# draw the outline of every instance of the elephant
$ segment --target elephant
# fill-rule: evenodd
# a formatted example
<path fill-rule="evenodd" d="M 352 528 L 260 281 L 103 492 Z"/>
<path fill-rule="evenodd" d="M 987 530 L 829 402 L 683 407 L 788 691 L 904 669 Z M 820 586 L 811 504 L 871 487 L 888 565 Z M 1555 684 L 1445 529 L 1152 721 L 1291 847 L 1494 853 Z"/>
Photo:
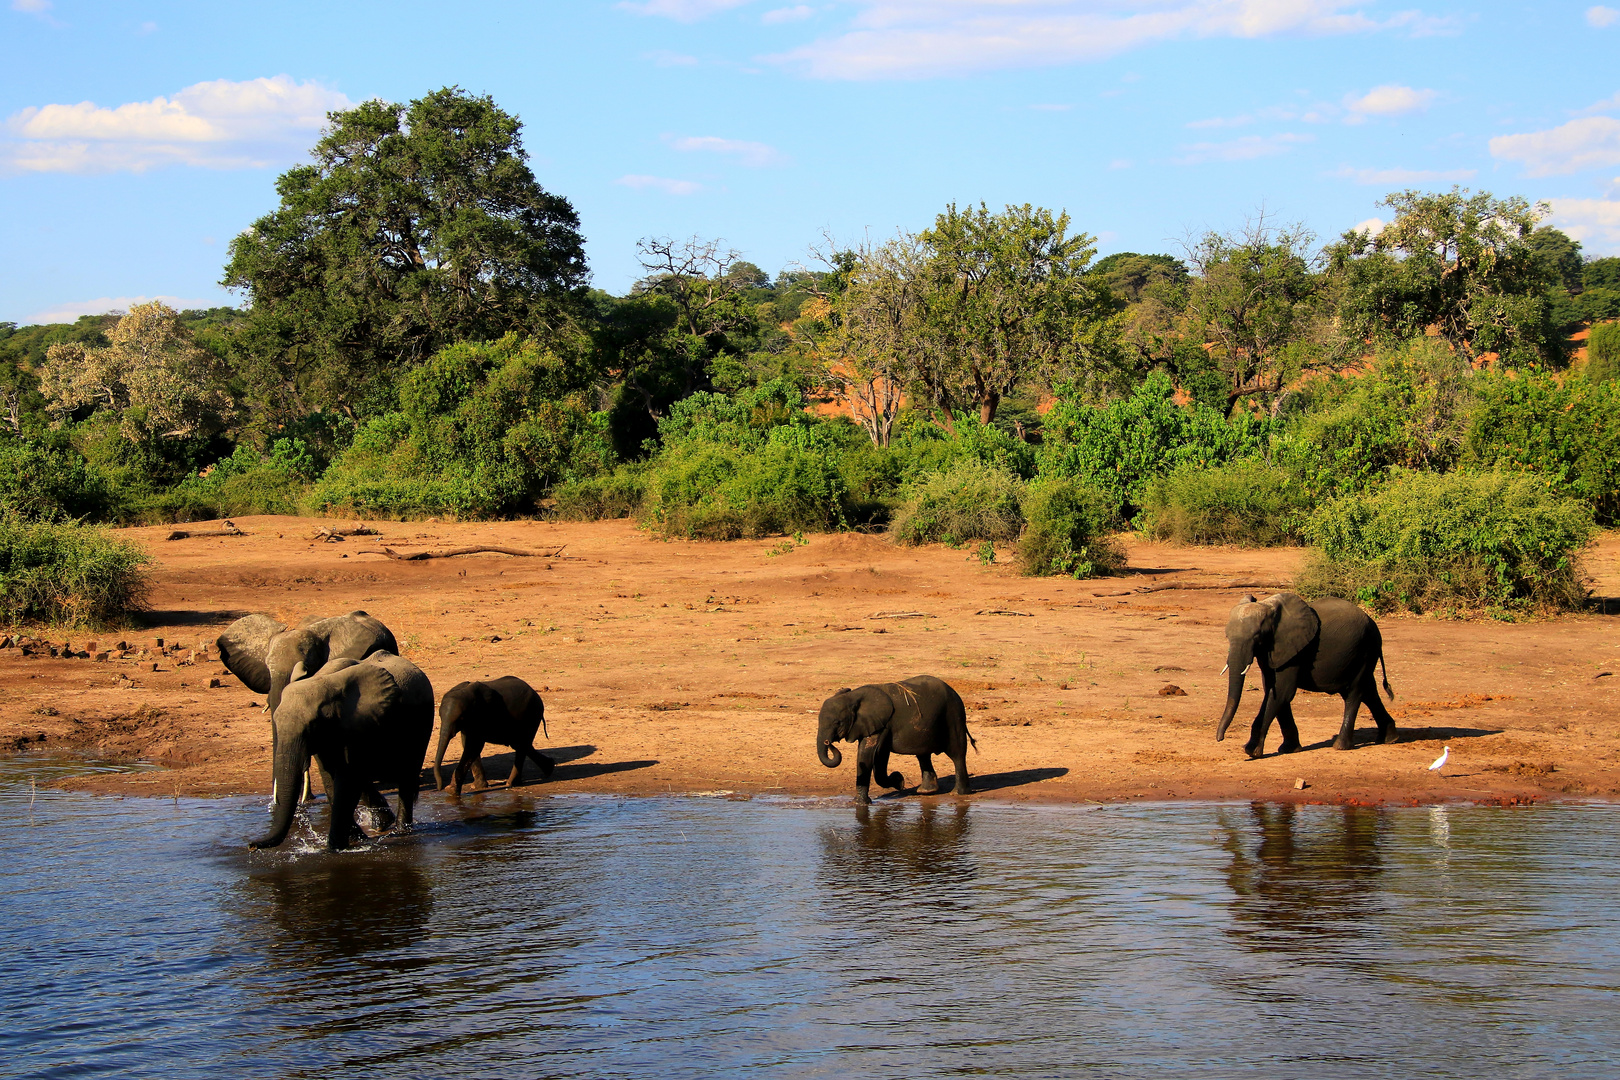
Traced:
<path fill-rule="evenodd" d="M 400 822 L 411 825 L 421 769 L 432 730 L 434 694 L 428 677 L 415 665 L 390 652 L 379 651 L 360 661 L 345 657 L 331 662 L 309 677 L 292 680 L 271 720 L 276 730 L 272 822 L 270 832 L 248 843 L 254 849 L 275 848 L 286 839 L 295 814 L 304 777 L 313 756 L 321 773 L 331 803 L 327 848 L 341 851 L 363 835 L 354 817 L 360 798 L 381 801 L 377 781 L 397 785 Z"/>
<path fill-rule="evenodd" d="M 387 626 L 364 611 L 354 611 L 342 616 L 306 619 L 298 628 L 292 630 L 264 613 L 246 616 L 231 624 L 215 641 L 224 666 L 256 692 L 265 694 L 272 716 L 298 665 L 307 676 L 331 660 L 346 657 L 361 661 L 376 651 L 398 652 L 397 640 Z"/>
<path fill-rule="evenodd" d="M 919 676 L 896 683 L 874 684 L 839 690 L 821 705 L 818 722 L 817 755 L 824 767 L 837 768 L 843 759 L 835 741 L 859 741 L 855 799 L 858 804 L 870 803 L 869 785 L 874 773 L 881 787 L 899 789 L 904 782 L 900 773 L 887 771 L 889 753 L 915 754 L 922 772 L 918 794 L 932 794 L 939 790 L 930 755 L 943 752 L 951 758 L 955 769 L 954 795 L 972 794 L 966 763 L 967 747 L 976 745 L 967 729 L 964 702 L 954 689 L 934 676 Z"/>
<path fill-rule="evenodd" d="M 1343 722 L 1333 746 L 1343 751 L 1350 748 L 1358 709 L 1365 703 L 1376 721 L 1380 743 L 1395 743 L 1397 736 L 1394 720 L 1379 697 L 1373 672 L 1384 661 L 1381 634 L 1376 624 L 1359 606 L 1339 598 L 1325 598 L 1309 603 L 1294 593 L 1279 593 L 1258 602 L 1251 594 L 1233 608 L 1227 625 L 1229 689 L 1225 707 L 1216 727 L 1215 740 L 1222 741 L 1240 703 L 1249 666 L 1257 660 L 1265 693 L 1244 749 L 1250 758 L 1261 757 L 1270 724 L 1275 717 L 1285 738 L 1278 752 L 1289 753 L 1302 748 L 1290 703 L 1298 690 L 1339 694 L 1344 700 Z M 1383 670 L 1383 690 L 1393 699 L 1386 666 Z"/>
<path fill-rule="evenodd" d="M 436 786 L 442 790 L 446 787 L 440 768 L 451 738 L 459 732 L 463 741 L 461 758 L 452 768 L 451 787 L 457 796 L 461 791 L 463 766 L 470 767 L 475 791 L 488 788 L 479 755 L 487 742 L 513 747 L 516 756 L 507 783 L 509 789 L 520 784 L 525 756 L 535 761 L 545 779 L 550 777 L 557 763 L 532 747 L 536 732 L 546 729 L 542 698 L 523 679 L 508 676 L 486 681 L 470 681 L 457 684 L 443 696 L 439 706 L 440 728 L 433 768 Z"/>

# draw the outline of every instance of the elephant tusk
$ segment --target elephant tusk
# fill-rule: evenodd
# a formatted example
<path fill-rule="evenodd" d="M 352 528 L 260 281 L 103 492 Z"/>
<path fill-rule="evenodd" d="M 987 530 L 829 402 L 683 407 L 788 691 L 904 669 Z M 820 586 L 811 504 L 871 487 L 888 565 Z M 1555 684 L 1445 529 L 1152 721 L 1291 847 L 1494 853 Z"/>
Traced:
<path fill-rule="evenodd" d="M 1221 674 L 1225 674 L 1228 670 L 1229 666 L 1229 662 L 1226 664 L 1224 664 L 1221 670 Z"/>

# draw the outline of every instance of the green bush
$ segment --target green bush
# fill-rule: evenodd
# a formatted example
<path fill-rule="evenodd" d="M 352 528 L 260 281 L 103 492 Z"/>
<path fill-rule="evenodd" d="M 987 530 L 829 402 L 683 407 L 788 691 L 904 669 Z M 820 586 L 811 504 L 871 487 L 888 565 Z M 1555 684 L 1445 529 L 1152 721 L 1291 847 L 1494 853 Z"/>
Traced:
<path fill-rule="evenodd" d="M 1306 596 L 1337 595 L 1380 610 L 1401 609 L 1420 611 L 1450 608 L 1573 609 L 1585 604 L 1578 557 L 1596 531 L 1588 506 L 1558 494 L 1541 478 L 1521 473 L 1495 472 L 1438 474 L 1397 471 L 1387 483 L 1369 491 L 1340 497 L 1326 504 L 1307 521 L 1306 535 L 1317 547 L 1295 585 Z"/>
<path fill-rule="evenodd" d="M 1187 465 L 1153 481 L 1147 489 L 1138 525 L 1151 538 L 1186 544 L 1232 544 L 1257 547 L 1299 542 L 1309 499 L 1300 481 L 1292 472 L 1254 459 L 1206 468 Z"/>
<path fill-rule="evenodd" d="M 1587 343 L 1587 363 L 1585 371 L 1586 377 L 1594 383 L 1613 381 L 1620 372 L 1620 322 L 1607 322 L 1592 326 Z"/>
<path fill-rule="evenodd" d="M 103 528 L 72 521 L 54 523 L 28 520 L 13 512 L 0 515 L 0 619 L 6 623 L 41 622 L 79 626 L 113 625 L 144 606 L 149 587 L 148 566 L 152 560 L 137 544 L 111 535 Z"/>
<path fill-rule="evenodd" d="M 107 519 L 114 513 L 115 500 L 106 475 L 88 464 L 77 452 L 48 445 L 7 439 L 0 442 L 0 511 L 40 520 L 67 518 Z"/>
<path fill-rule="evenodd" d="M 1068 575 L 1079 579 L 1117 571 L 1126 562 L 1123 550 L 1109 535 L 1116 524 L 1110 495 L 1094 487 L 1054 476 L 1027 484 L 1020 505 L 1027 524 L 1018 542 L 1017 555 L 1021 571 L 1028 575 Z"/>
<path fill-rule="evenodd" d="M 1230 418 L 1203 404 L 1177 405 L 1173 382 L 1163 372 L 1154 372 L 1127 398 L 1099 407 L 1090 406 L 1074 388 L 1062 387 L 1044 425 L 1040 475 L 1074 478 L 1108 493 L 1120 517 L 1129 518 L 1138 511 L 1153 479 L 1183 465 L 1207 466 L 1257 454 L 1265 450 L 1272 423 L 1241 412 Z"/>
<path fill-rule="evenodd" d="M 631 517 L 638 511 L 646 492 L 645 470 L 633 465 L 624 465 L 610 474 L 563 483 L 552 490 L 555 503 L 553 515 L 562 520 L 585 521 Z"/>
<path fill-rule="evenodd" d="M 1620 380 L 1598 382 L 1576 375 L 1559 379 L 1545 370 L 1483 375 L 1478 380 L 1478 404 L 1468 429 L 1463 457 L 1464 463 L 1477 468 L 1523 470 L 1538 473 L 1563 493 L 1584 500 L 1592 507 L 1599 524 L 1620 524 Z"/>
<path fill-rule="evenodd" d="M 891 534 L 902 544 L 940 542 L 955 546 L 974 540 L 1013 541 L 1019 536 L 1024 521 L 1020 505 L 1024 485 L 1017 476 L 1003 468 L 970 459 L 962 461 L 943 471 L 927 473 L 907 486 L 892 523 Z"/>
<path fill-rule="evenodd" d="M 666 536 L 719 540 L 766 536 L 799 531 L 827 531 L 850 527 L 849 494 L 831 446 L 817 441 L 817 429 L 779 428 L 758 450 L 698 442 L 669 448 L 649 467 L 638 517 L 643 525 Z"/>

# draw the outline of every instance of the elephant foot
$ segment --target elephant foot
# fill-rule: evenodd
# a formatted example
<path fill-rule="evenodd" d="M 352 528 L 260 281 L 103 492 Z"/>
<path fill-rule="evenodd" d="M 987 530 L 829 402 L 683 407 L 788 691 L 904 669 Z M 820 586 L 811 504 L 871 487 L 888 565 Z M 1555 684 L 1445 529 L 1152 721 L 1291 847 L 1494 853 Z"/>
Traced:
<path fill-rule="evenodd" d="M 1332 745 L 1335 750 L 1346 751 L 1352 749 L 1353 743 L 1351 738 L 1344 736 L 1340 736 L 1335 739 Z"/>
<path fill-rule="evenodd" d="M 1393 744 L 1398 741 L 1398 736 L 1395 728 L 1392 727 L 1380 735 L 1379 743 L 1386 745 Z"/>
<path fill-rule="evenodd" d="M 272 837 L 266 836 L 249 840 L 247 845 L 250 850 L 264 850 L 279 846 L 280 841 Z"/>
<path fill-rule="evenodd" d="M 554 771 L 557 763 L 552 759 L 543 755 L 539 755 L 538 760 L 541 773 L 543 779 L 549 779 Z"/>
<path fill-rule="evenodd" d="M 1263 749 L 1249 745 L 1245 745 L 1244 751 L 1248 758 L 1252 760 L 1257 759 L 1263 756 Z"/>
<path fill-rule="evenodd" d="M 1278 753 L 1294 753 L 1302 750 L 1302 744 L 1298 742 L 1285 742 L 1278 748 Z"/>
<path fill-rule="evenodd" d="M 904 787 L 904 782 L 902 774 L 897 771 L 888 775 L 882 782 L 883 786 L 890 789 L 899 790 Z"/>
<path fill-rule="evenodd" d="M 933 794 L 938 793 L 940 789 L 936 776 L 929 776 L 922 779 L 917 789 L 917 794 Z"/>
<path fill-rule="evenodd" d="M 960 780 L 953 785 L 953 795 L 964 796 L 973 794 L 974 790 L 970 783 L 965 780 Z"/>
<path fill-rule="evenodd" d="M 863 790 L 856 790 L 854 800 L 857 805 L 869 805 L 872 801 L 868 792 Z"/>

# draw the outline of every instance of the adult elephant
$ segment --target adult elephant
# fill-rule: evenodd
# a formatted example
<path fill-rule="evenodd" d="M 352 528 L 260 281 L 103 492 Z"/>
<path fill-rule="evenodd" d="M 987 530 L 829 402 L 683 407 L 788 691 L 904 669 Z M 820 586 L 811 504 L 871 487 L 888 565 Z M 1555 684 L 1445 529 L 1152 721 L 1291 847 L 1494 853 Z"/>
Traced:
<path fill-rule="evenodd" d="M 943 752 L 951 758 L 955 769 L 954 794 L 971 794 L 965 751 L 973 740 L 966 726 L 964 702 L 953 688 L 934 676 L 918 676 L 905 681 L 841 689 L 823 703 L 818 717 L 817 756 L 824 766 L 836 769 L 843 759 L 836 741 L 859 741 L 855 799 L 858 804 L 870 803 L 869 786 L 874 771 L 880 786 L 898 789 L 904 784 L 901 774 L 886 771 L 890 752 L 916 755 L 922 773 L 917 793 L 930 794 L 939 790 L 930 755 Z"/>
<path fill-rule="evenodd" d="M 458 684 L 444 694 L 439 706 L 440 728 L 433 768 L 436 785 L 442 791 L 446 786 L 440 770 L 449 742 L 458 733 L 462 736 L 462 757 L 452 768 L 451 786 L 455 795 L 461 792 L 463 767 L 470 768 L 475 791 L 487 788 L 480 757 L 486 742 L 513 747 L 515 757 L 507 783 L 508 789 L 519 785 L 525 757 L 534 761 L 544 778 L 550 778 L 556 762 L 535 750 L 533 743 L 536 733 L 545 729 L 544 706 L 539 694 L 521 678 L 508 676 L 486 681 L 469 681 Z"/>
<path fill-rule="evenodd" d="M 432 730 L 434 695 L 429 679 L 413 664 L 389 652 L 376 652 L 360 662 L 346 657 L 331 662 L 314 674 L 290 683 L 271 719 L 276 731 L 274 763 L 274 808 L 270 832 L 250 842 L 250 848 L 274 848 L 285 840 L 297 808 L 302 781 L 312 758 L 319 768 L 328 793 L 330 808 L 327 847 L 339 851 L 363 835 L 354 817 L 360 799 L 367 793 L 381 801 L 377 783 L 397 785 L 400 821 L 411 824 L 422 764 Z"/>
<path fill-rule="evenodd" d="M 287 687 L 295 678 L 295 669 L 308 676 L 330 661 L 343 658 L 362 660 L 379 650 L 398 654 L 397 640 L 387 626 L 364 611 L 354 611 L 345 615 L 325 618 L 310 617 L 293 630 L 267 615 L 257 613 L 235 621 L 215 641 L 224 666 L 255 692 L 265 694 L 273 716 Z"/>
<path fill-rule="evenodd" d="M 1250 759 L 1261 756 L 1271 721 L 1276 718 L 1284 736 L 1278 752 L 1289 753 L 1302 748 L 1290 704 L 1298 690 L 1339 694 L 1344 700 L 1343 722 L 1333 747 L 1349 750 L 1358 709 L 1364 702 L 1374 717 L 1381 743 L 1395 743 L 1397 736 L 1394 720 L 1379 698 L 1374 669 L 1383 661 L 1381 634 L 1375 622 L 1357 605 L 1334 597 L 1308 603 L 1294 593 L 1279 593 L 1258 602 L 1251 594 L 1233 608 L 1227 625 L 1229 693 L 1215 732 L 1216 740 L 1222 741 L 1239 705 L 1250 663 L 1258 662 L 1265 695 L 1244 748 Z M 1383 690 L 1394 698 L 1384 669 Z"/>

